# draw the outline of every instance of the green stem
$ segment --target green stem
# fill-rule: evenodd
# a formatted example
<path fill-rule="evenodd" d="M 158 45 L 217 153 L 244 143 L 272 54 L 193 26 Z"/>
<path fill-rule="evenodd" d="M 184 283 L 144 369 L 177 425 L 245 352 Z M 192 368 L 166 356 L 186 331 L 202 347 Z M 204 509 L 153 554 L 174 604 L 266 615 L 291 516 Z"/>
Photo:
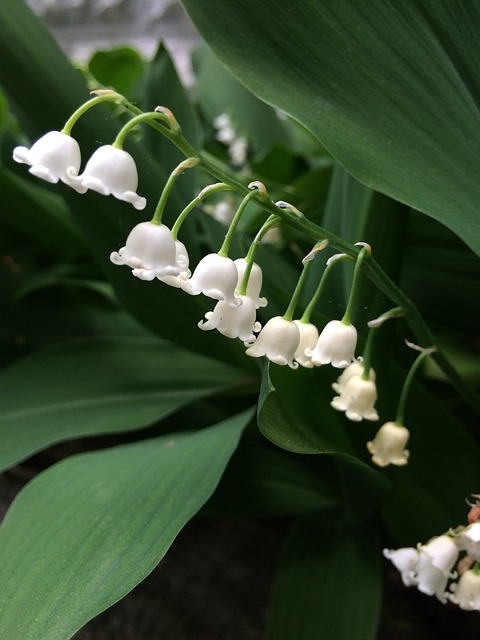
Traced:
<path fill-rule="evenodd" d="M 80 117 L 86 113 L 91 108 L 103 102 L 110 101 L 116 102 L 120 104 L 127 104 L 127 102 L 123 96 L 113 91 L 105 90 L 105 91 L 81 105 L 67 120 L 61 132 L 67 135 L 71 135 L 71 130 Z"/>
<path fill-rule="evenodd" d="M 254 264 L 255 256 L 261 241 L 266 232 L 278 224 L 278 217 L 272 214 L 265 222 L 257 233 L 249 248 L 245 258 L 246 265 L 244 273 L 238 289 L 238 295 L 246 295 L 250 274 Z"/>
<path fill-rule="evenodd" d="M 379 327 L 370 327 L 364 347 L 363 352 L 363 361 L 362 363 L 363 367 L 363 371 L 362 378 L 365 380 L 369 380 L 370 369 L 371 367 L 372 355 L 374 338 Z"/>
<path fill-rule="evenodd" d="M 195 158 L 188 158 L 180 163 L 171 173 L 163 189 L 152 218 L 151 223 L 160 225 L 162 222 L 162 218 L 166 203 L 175 183 L 178 178 L 186 169 L 194 167 L 198 164 L 198 160 Z"/>
<path fill-rule="evenodd" d="M 231 186 L 225 183 L 220 182 L 206 187 L 184 208 L 177 218 L 171 230 L 174 239 L 176 240 L 181 226 L 188 215 L 200 202 L 208 196 L 218 191 L 225 190 L 232 190 Z"/>
<path fill-rule="evenodd" d="M 126 138 L 129 133 L 140 124 L 144 122 L 148 123 L 157 120 L 161 120 L 168 124 L 169 122 L 167 117 L 162 112 L 151 112 L 143 113 L 133 118 L 122 127 L 115 139 L 112 146 L 122 149 Z M 192 154 L 192 158 L 196 156 L 196 154 Z"/>
<path fill-rule="evenodd" d="M 425 357 L 431 355 L 432 351 L 426 350 L 421 352 L 413 363 L 405 379 L 400 396 L 395 423 L 398 425 L 403 425 L 404 423 L 405 406 L 409 391 L 415 374 Z"/>
<path fill-rule="evenodd" d="M 370 249 L 363 246 L 358 255 L 355 265 L 354 273 L 349 298 L 345 312 L 341 322 L 347 325 L 351 324 L 352 311 L 356 308 L 359 291 L 359 282 L 363 261 L 366 256 L 370 255 Z"/>
<path fill-rule="evenodd" d="M 313 262 L 312 260 L 308 260 L 304 265 L 287 309 L 284 314 L 283 317 L 285 320 L 292 321 L 295 310 L 302 290 L 307 278 L 308 274 Z"/>
<path fill-rule="evenodd" d="M 235 230 L 245 209 L 251 200 L 257 197 L 256 186 L 254 190 L 250 191 L 243 199 L 238 208 L 230 224 L 221 247 L 218 252 L 218 255 L 222 257 L 228 257 L 228 254 Z"/>
<path fill-rule="evenodd" d="M 304 311 L 303 315 L 300 319 L 300 322 L 305 323 L 309 323 L 311 316 L 318 301 L 324 289 L 328 279 L 331 270 L 335 264 L 341 260 L 348 259 L 352 259 L 345 254 L 341 258 L 339 255 L 336 259 L 327 261 L 326 267 L 322 275 L 316 290 L 307 306 Z"/>

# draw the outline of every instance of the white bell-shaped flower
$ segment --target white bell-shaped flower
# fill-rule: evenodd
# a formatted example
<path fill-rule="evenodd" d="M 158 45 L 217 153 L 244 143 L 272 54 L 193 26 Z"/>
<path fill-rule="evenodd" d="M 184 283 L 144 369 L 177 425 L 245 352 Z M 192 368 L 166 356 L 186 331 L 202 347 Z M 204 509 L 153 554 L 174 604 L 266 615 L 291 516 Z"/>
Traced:
<path fill-rule="evenodd" d="M 294 369 L 298 368 L 298 363 L 294 361 L 295 354 L 300 340 L 300 333 L 296 324 L 292 321 L 287 320 L 280 316 L 275 316 L 267 322 L 257 337 L 255 342 L 246 350 L 246 354 L 252 357 L 260 357 L 265 356 L 271 361 L 279 365 L 287 365 Z"/>
<path fill-rule="evenodd" d="M 457 584 L 451 584 L 450 589 L 454 592 L 451 594 L 447 594 L 447 598 L 452 602 L 464 610 L 473 610 L 480 611 L 480 573 L 474 569 L 469 569 L 462 574 Z"/>
<path fill-rule="evenodd" d="M 56 183 L 60 180 L 65 183 L 71 185 L 73 176 L 77 176 L 81 162 L 81 155 L 80 148 L 76 140 L 69 135 L 58 131 L 50 131 L 36 141 L 30 149 L 22 146 L 16 147 L 13 152 L 13 158 L 16 162 L 30 165 L 30 173 L 50 183 Z"/>
<path fill-rule="evenodd" d="M 181 288 L 184 283 L 190 278 L 191 274 L 189 267 L 189 259 L 188 252 L 184 244 L 176 239 L 175 244 L 175 261 L 179 271 L 178 275 L 172 275 L 158 276 L 159 280 L 175 288 Z"/>
<path fill-rule="evenodd" d="M 409 439 L 409 432 L 407 428 L 401 425 L 398 425 L 393 422 L 386 422 L 378 431 L 373 441 L 367 442 L 367 449 L 372 455 L 372 461 L 378 466 L 383 467 L 392 464 L 398 466 L 402 466 L 408 463 L 409 451 L 404 449 Z"/>
<path fill-rule="evenodd" d="M 448 581 L 453 575 L 452 570 L 458 558 L 458 549 L 454 540 L 449 536 L 444 535 L 433 538 L 428 544 L 418 546 L 419 554 L 418 562 L 415 569 L 415 583 L 420 591 L 428 595 L 435 595 L 441 602 L 446 603 L 446 586 Z"/>
<path fill-rule="evenodd" d="M 110 259 L 115 265 L 127 265 L 131 267 L 133 275 L 143 280 L 151 280 L 168 276 L 177 276 L 180 270 L 176 262 L 176 251 L 175 242 L 169 228 L 162 224 L 158 225 L 150 222 L 142 222 L 134 227 L 127 238 L 126 245 L 117 252 L 111 252 Z"/>
<path fill-rule="evenodd" d="M 346 324 L 337 320 L 333 320 L 328 323 L 322 331 L 314 348 L 306 350 L 306 354 L 315 366 L 329 364 L 337 368 L 344 368 L 351 364 L 355 359 L 354 355 L 357 341 L 357 332 L 355 328 L 352 324 Z"/>
<path fill-rule="evenodd" d="M 83 172 L 70 184 L 80 193 L 84 193 L 88 190 L 92 190 L 104 195 L 111 195 L 120 200 L 130 203 L 138 210 L 144 209 L 146 205 L 146 199 L 135 193 L 138 186 L 138 175 L 136 165 L 132 156 L 124 150 L 111 145 L 105 145 L 98 148 L 93 154 L 87 163 Z"/>
<path fill-rule="evenodd" d="M 412 586 L 416 584 L 415 579 L 415 569 L 417 565 L 419 557 L 418 549 L 411 547 L 392 550 L 388 549 L 383 549 L 383 555 L 392 562 L 396 569 L 400 571 L 402 581 L 405 586 Z"/>
<path fill-rule="evenodd" d="M 377 399 L 376 383 L 371 380 L 365 380 L 359 375 L 350 378 L 339 395 L 334 397 L 330 404 L 335 409 L 339 411 L 344 411 L 347 418 L 352 421 L 371 420 L 378 420 L 379 417 L 374 405 Z"/>
<path fill-rule="evenodd" d="M 255 304 L 256 308 L 264 307 L 267 306 L 268 302 L 266 298 L 260 296 L 263 280 L 263 275 L 261 267 L 258 264 L 254 263 L 251 270 L 247 287 L 246 294 L 252 298 Z M 238 274 L 238 278 L 237 289 L 240 285 L 247 265 L 245 258 L 239 258 L 234 261 Z"/>
<path fill-rule="evenodd" d="M 298 327 L 300 334 L 300 340 L 294 358 L 302 366 L 308 368 L 313 368 L 313 364 L 310 357 L 305 354 L 306 349 L 313 349 L 317 342 L 319 335 L 317 327 L 310 322 L 306 323 L 299 320 L 294 320 L 294 322 Z"/>
<path fill-rule="evenodd" d="M 241 298 L 235 296 L 235 291 L 238 277 L 237 270 L 233 260 L 227 257 L 212 253 L 201 259 L 189 280 L 182 284 L 182 289 L 191 295 L 197 295 L 201 293 L 208 297 L 221 301 L 226 301 L 228 305 L 235 307 L 242 304 Z"/>
<path fill-rule="evenodd" d="M 480 563 L 480 522 L 477 521 L 469 525 L 463 529 L 457 538 L 458 549 L 466 551 L 467 555 L 476 561 Z"/>
<path fill-rule="evenodd" d="M 424 545 L 418 545 L 417 549 L 407 548 L 393 550 L 383 549 L 384 556 L 392 561 L 401 574 L 403 583 L 407 586 L 415 585 L 423 593 L 436 596 L 441 602 L 445 603 L 447 596 L 445 592 L 448 580 L 455 575 L 451 572 L 458 557 L 458 550 L 454 540 L 449 536 L 443 535 L 434 538 L 428 543 Z"/>
<path fill-rule="evenodd" d="M 335 392 L 340 395 L 351 378 L 358 376 L 363 376 L 364 370 L 363 362 L 359 359 L 344 369 L 341 374 L 338 378 L 336 382 L 332 383 L 332 387 Z M 370 366 L 369 373 L 369 380 L 375 382 L 376 376 L 374 369 Z"/>
<path fill-rule="evenodd" d="M 253 333 L 258 333 L 261 329 L 260 323 L 256 321 L 256 308 L 252 299 L 248 296 L 240 296 L 242 303 L 240 306 L 232 307 L 225 301 L 219 301 L 213 310 L 205 314 L 206 321 L 199 321 L 199 328 L 206 331 L 216 329 L 222 334 L 230 338 L 238 338 L 247 344 L 253 343 L 256 337 Z"/>

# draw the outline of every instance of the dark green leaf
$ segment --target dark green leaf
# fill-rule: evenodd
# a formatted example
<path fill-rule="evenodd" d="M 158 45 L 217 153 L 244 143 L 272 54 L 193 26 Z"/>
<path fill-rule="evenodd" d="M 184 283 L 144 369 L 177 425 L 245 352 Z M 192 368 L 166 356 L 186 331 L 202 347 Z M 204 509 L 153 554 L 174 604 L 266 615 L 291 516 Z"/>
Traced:
<path fill-rule="evenodd" d="M 192 401 L 237 383 L 239 379 L 235 369 L 189 352 L 154 338 L 99 338 L 74 341 L 52 347 L 19 361 L 0 373 L 0 468 L 6 468 L 53 443 L 81 436 L 114 433 L 142 428 L 162 419 Z"/>
<path fill-rule="evenodd" d="M 268 640 L 358 640 L 374 640 L 379 616 L 382 585 L 381 566 L 381 552 L 377 532 L 370 526 L 355 526 L 343 524 L 336 511 L 326 512 L 318 516 L 307 516 L 299 519 L 291 532 L 281 559 L 270 615 Z"/>
<path fill-rule="evenodd" d="M 137 51 L 128 47 L 119 47 L 108 50 L 95 52 L 88 62 L 88 70 L 97 81 L 104 87 L 112 87 L 118 92 L 125 95 L 131 95 L 132 90 L 143 74 L 146 67 L 146 63 Z"/>
<path fill-rule="evenodd" d="M 367 185 L 429 214 L 449 227 L 478 253 L 480 249 L 480 228 L 478 224 L 480 185 L 476 169 L 480 146 L 480 113 L 477 105 L 480 94 L 476 62 L 480 56 L 479 38 L 480 10 L 477 0 L 423 0 L 413 3 L 409 0 L 387 3 L 382 0 L 360 3 L 355 0 L 334 3 L 323 0 L 273 0 L 257 1 L 216 0 L 206 3 L 182 0 L 192 19 L 214 52 L 233 74 L 259 97 L 289 113 L 306 126 L 350 172 Z"/>

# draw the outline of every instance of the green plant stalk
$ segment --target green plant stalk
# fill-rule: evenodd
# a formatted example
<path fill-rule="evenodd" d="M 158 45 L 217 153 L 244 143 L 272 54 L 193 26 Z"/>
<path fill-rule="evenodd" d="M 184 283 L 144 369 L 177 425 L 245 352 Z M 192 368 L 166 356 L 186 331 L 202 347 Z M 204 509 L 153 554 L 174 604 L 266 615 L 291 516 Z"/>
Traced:
<path fill-rule="evenodd" d="M 257 233 L 249 248 L 245 258 L 246 266 L 238 291 L 239 295 L 246 295 L 248 283 L 255 258 L 255 256 L 261 241 L 266 232 L 278 224 L 278 220 L 276 215 L 271 215 L 265 222 Z"/>
<path fill-rule="evenodd" d="M 337 258 L 327 263 L 327 265 L 322 275 L 319 283 L 316 290 L 307 306 L 304 311 L 303 315 L 300 319 L 300 322 L 305 323 L 309 323 L 311 316 L 320 297 L 324 289 L 328 279 L 330 273 L 334 265 L 341 260 L 350 259 L 346 254 L 343 258 Z"/>
<path fill-rule="evenodd" d="M 163 189 L 152 218 L 151 223 L 160 225 L 162 223 L 162 219 L 166 203 L 176 181 L 181 174 L 187 169 L 195 166 L 199 163 L 196 158 L 192 157 L 193 158 L 188 158 L 180 163 L 171 173 Z"/>
<path fill-rule="evenodd" d="M 222 257 L 228 257 L 228 254 L 230 247 L 236 228 L 245 209 L 251 200 L 257 197 L 256 190 L 251 190 L 243 199 L 238 208 L 230 224 L 221 247 L 218 252 L 218 255 Z"/>
<path fill-rule="evenodd" d="M 282 318 L 289 321 L 293 321 L 293 316 L 302 290 L 307 278 L 310 269 L 312 265 L 313 260 L 308 260 L 304 265 L 288 306 Z"/>
<path fill-rule="evenodd" d="M 209 185 L 202 190 L 182 211 L 177 218 L 171 230 L 173 237 L 176 240 L 181 226 L 188 215 L 200 202 L 213 193 L 224 190 L 230 190 L 234 189 L 230 185 L 220 182 L 212 185 Z"/>
<path fill-rule="evenodd" d="M 341 322 L 346 325 L 350 325 L 352 313 L 356 309 L 359 292 L 359 281 L 361 273 L 363 261 L 370 253 L 370 249 L 362 247 L 356 261 L 352 283 L 349 298 L 345 312 Z"/>
<path fill-rule="evenodd" d="M 96 92 L 98 95 L 84 103 L 77 109 L 74 112 L 67 120 L 61 132 L 67 135 L 71 135 L 71 130 L 80 117 L 86 113 L 91 108 L 103 102 L 110 101 L 125 105 L 130 104 L 122 95 L 110 90 L 103 90 Z"/>
<path fill-rule="evenodd" d="M 401 307 L 404 312 L 406 320 L 416 338 L 417 342 L 421 344 L 436 344 L 435 339 L 427 324 L 413 303 L 383 270 L 372 256 L 363 266 L 365 274 L 378 289 L 386 295 L 397 306 Z M 271 200 L 263 200 L 257 196 L 258 202 L 268 214 L 277 216 L 292 228 L 301 232 L 316 242 L 322 240 L 328 240 L 330 246 L 356 259 L 361 251 L 357 247 L 347 242 L 340 237 L 314 223 L 303 216 L 299 216 L 289 209 L 277 207 Z M 171 131 L 153 120 L 147 123 L 164 135 L 188 157 L 197 156 L 199 160 L 199 167 L 219 181 L 229 184 L 232 189 L 242 195 L 246 195 L 249 191 L 246 186 L 222 168 L 205 153 L 198 154 L 196 150 L 182 135 Z M 451 382 L 459 394 L 480 415 L 480 396 L 470 385 L 465 382 L 441 351 L 437 349 L 432 357 Z M 137 107 L 126 101 L 125 106 L 135 114 L 144 113 Z"/>
<path fill-rule="evenodd" d="M 395 423 L 396 425 L 403 426 L 404 422 L 405 408 L 408 395 L 414 376 L 425 357 L 432 354 L 430 351 L 424 351 L 418 355 L 418 356 L 411 366 L 405 379 L 399 399 Z"/>

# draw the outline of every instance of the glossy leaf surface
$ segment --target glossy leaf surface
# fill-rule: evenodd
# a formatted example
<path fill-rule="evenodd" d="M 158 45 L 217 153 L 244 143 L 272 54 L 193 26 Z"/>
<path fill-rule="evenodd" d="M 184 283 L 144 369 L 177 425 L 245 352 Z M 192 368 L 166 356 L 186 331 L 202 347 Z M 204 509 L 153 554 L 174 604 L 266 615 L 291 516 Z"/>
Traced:
<path fill-rule="evenodd" d="M 480 9 L 476 0 L 458 1 L 448 0 L 386 3 L 381 0 L 363 3 L 350 0 L 335 3 L 324 0 L 266 0 L 261 3 L 254 1 L 216 0 L 206 3 L 183 0 L 184 5 L 198 28 L 215 53 L 234 75 L 263 100 L 282 109 L 305 125 L 352 174 L 368 185 L 431 215 L 453 230 L 478 253 L 480 249 L 478 214 L 480 195 L 477 166 L 480 144 L 479 84 L 478 79 Z"/>

